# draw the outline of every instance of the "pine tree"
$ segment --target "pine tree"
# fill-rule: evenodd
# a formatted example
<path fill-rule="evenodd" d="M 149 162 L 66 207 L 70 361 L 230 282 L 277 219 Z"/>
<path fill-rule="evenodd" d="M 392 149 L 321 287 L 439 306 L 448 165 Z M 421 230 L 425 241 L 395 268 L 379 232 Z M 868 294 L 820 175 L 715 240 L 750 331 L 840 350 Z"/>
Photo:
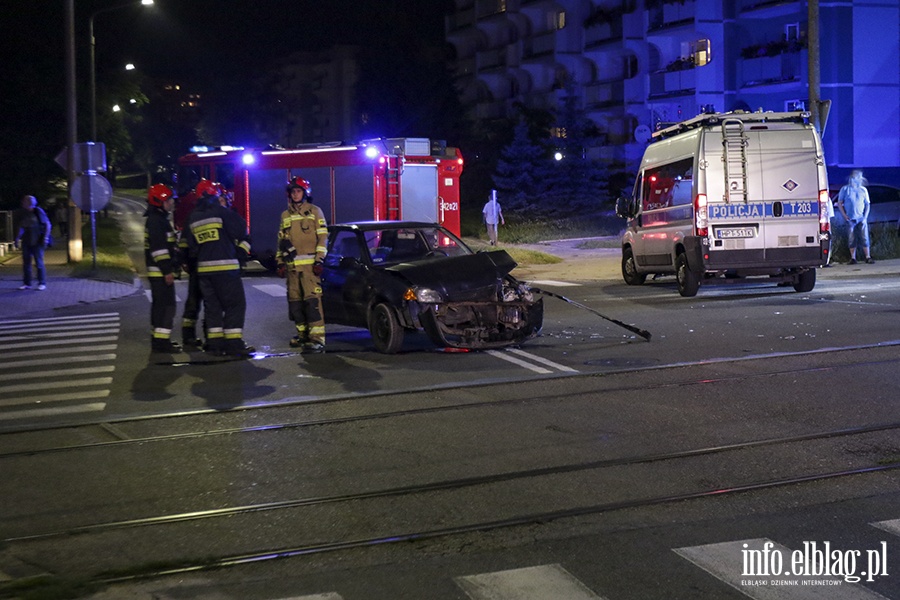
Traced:
<path fill-rule="evenodd" d="M 548 187 L 546 199 L 558 215 L 580 215 L 596 212 L 607 196 L 608 175 L 604 167 L 597 161 L 590 158 L 588 154 L 589 149 L 597 146 L 600 132 L 579 106 L 579 100 L 570 81 L 566 87 L 566 94 L 561 100 L 557 131 L 561 132 L 557 140 L 557 148 L 561 156 L 548 179 Z"/>
<path fill-rule="evenodd" d="M 544 182 L 539 177 L 547 162 L 546 149 L 540 144 L 532 140 L 529 134 L 529 127 L 525 119 L 520 119 L 514 129 L 513 139 L 502 151 L 493 176 L 493 181 L 503 200 L 502 204 L 510 211 L 527 209 L 531 206 L 539 203 L 545 190 Z"/>

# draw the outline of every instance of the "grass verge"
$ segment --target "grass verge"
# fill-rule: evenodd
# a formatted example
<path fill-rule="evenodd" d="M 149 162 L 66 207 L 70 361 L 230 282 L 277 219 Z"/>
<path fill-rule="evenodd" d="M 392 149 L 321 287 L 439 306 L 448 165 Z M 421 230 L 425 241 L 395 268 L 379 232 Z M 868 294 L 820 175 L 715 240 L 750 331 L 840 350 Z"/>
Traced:
<path fill-rule="evenodd" d="M 82 227 L 83 254 L 82 261 L 76 264 L 72 270 L 72 277 L 97 279 L 111 281 L 132 282 L 135 273 L 133 264 L 121 237 L 121 229 L 116 219 L 109 217 L 96 219 L 96 267 L 94 263 L 94 253 L 90 220 Z"/>

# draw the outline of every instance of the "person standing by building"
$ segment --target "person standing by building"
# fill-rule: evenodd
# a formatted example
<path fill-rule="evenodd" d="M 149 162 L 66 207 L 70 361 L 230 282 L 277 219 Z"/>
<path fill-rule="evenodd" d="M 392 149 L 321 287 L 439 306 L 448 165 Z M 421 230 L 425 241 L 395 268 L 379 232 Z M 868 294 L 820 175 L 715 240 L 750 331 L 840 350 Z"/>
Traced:
<path fill-rule="evenodd" d="M 287 278 L 289 314 L 296 327 L 296 336 L 290 340 L 290 347 L 300 347 L 304 353 L 322 353 L 325 348 L 325 324 L 322 303 L 321 277 L 326 250 L 327 224 L 322 210 L 312 203 L 311 184 L 299 176 L 289 182 L 286 189 L 288 197 L 288 208 L 282 213 L 279 234 L 279 251 L 277 257 L 279 274 Z"/>
<path fill-rule="evenodd" d="M 490 245 L 495 246 L 498 240 L 498 224 L 505 224 L 505 222 L 499 202 L 497 200 L 497 194 L 496 190 L 492 190 L 488 202 L 484 205 L 483 212 L 483 220 L 486 225 Z"/>
<path fill-rule="evenodd" d="M 207 333 L 206 350 L 212 354 L 240 357 L 249 357 L 256 350 L 243 342 L 243 328 L 246 311 L 246 299 L 241 278 L 242 265 L 246 262 L 250 247 L 247 224 L 241 216 L 221 204 L 221 187 L 207 180 L 203 180 L 195 187 L 198 198 L 196 207 L 189 217 L 186 229 L 190 257 L 196 260 L 196 272 L 203 301 Z"/>
<path fill-rule="evenodd" d="M 163 184 L 157 184 L 149 187 L 144 238 L 145 262 L 151 293 L 151 325 L 152 329 L 151 346 L 152 351 L 167 353 L 181 352 L 182 347 L 171 341 L 171 336 L 176 309 L 176 299 L 174 283 L 177 265 L 176 256 L 177 250 L 175 233 L 168 217 L 174 206 L 173 191 Z"/>
<path fill-rule="evenodd" d="M 875 262 L 870 256 L 870 242 L 867 221 L 870 209 L 870 201 L 868 192 L 865 186 L 866 182 L 861 170 L 853 170 L 849 178 L 848 184 L 844 185 L 839 192 L 837 204 L 840 212 L 849 225 L 849 237 L 848 244 L 851 258 L 850 264 L 857 264 L 857 247 L 861 245 L 865 256 L 865 262 L 871 264 Z"/>
<path fill-rule="evenodd" d="M 32 261 L 34 261 L 37 273 L 38 283 L 37 289 L 42 291 L 46 289 L 46 270 L 44 262 L 44 250 L 50 245 L 51 223 L 44 210 L 38 206 L 38 200 L 33 196 L 27 195 L 21 199 L 21 214 L 19 218 L 19 226 L 15 242 L 22 250 L 23 273 L 23 285 L 18 289 L 27 290 L 32 289 Z"/>

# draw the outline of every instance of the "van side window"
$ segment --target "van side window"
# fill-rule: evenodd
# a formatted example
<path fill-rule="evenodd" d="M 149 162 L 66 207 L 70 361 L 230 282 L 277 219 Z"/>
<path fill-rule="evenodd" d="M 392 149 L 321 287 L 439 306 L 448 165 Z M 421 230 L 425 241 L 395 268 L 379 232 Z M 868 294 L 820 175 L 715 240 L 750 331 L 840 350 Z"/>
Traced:
<path fill-rule="evenodd" d="M 692 199 L 693 158 L 686 158 L 678 161 L 646 170 L 644 174 L 642 200 L 642 209 L 646 211 L 690 204 Z"/>

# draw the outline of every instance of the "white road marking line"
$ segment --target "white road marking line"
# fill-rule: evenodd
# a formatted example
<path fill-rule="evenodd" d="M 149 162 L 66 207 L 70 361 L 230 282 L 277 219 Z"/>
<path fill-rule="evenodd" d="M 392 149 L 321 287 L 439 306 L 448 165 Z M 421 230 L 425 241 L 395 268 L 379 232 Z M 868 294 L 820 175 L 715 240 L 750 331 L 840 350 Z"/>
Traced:
<path fill-rule="evenodd" d="M 566 282 L 551 280 L 534 280 L 526 282 L 529 284 L 536 285 L 543 285 L 559 287 L 577 287 L 583 285 L 579 283 Z"/>
<path fill-rule="evenodd" d="M 892 520 L 884 521 L 873 523 L 871 525 L 878 528 L 898 536 L 900 536 L 900 519 L 896 519 Z"/>
<path fill-rule="evenodd" d="M 38 333 L 44 331 L 75 331 L 86 328 L 118 327 L 120 323 L 119 319 L 108 319 L 76 321 L 65 321 L 57 323 L 25 324 L 18 325 L 0 326 L 0 336 L 25 332 L 32 333 Z"/>
<path fill-rule="evenodd" d="M 256 285 L 253 285 L 254 288 L 264 293 L 274 297 L 285 297 L 287 294 L 286 288 L 284 285 L 274 284 L 260 284 Z"/>
<path fill-rule="evenodd" d="M 0 371 L 4 370 L 17 369 L 24 367 L 50 365 L 55 367 L 59 365 L 62 359 L 58 357 L 52 357 L 53 358 L 34 359 L 19 361 L 0 361 Z M 68 364 L 80 362 L 97 362 L 115 360 L 117 355 L 115 354 L 99 354 L 97 355 L 84 355 L 68 356 L 63 359 Z M 73 351 L 70 349 L 66 349 L 66 354 Z M 58 371 L 53 370 L 52 374 L 57 375 Z M 41 376 L 46 376 L 48 373 L 42 373 Z"/>
<path fill-rule="evenodd" d="M 5 381 L 12 381 L 26 379 L 40 378 L 45 379 L 50 376 L 55 377 L 63 377 L 68 376 L 112 372 L 116 369 L 114 365 L 103 365 L 105 366 L 64 369 L 56 369 L 51 372 L 37 371 L 14 373 L 4 375 L 0 374 L 0 382 Z"/>
<path fill-rule="evenodd" d="M 0 399 L 0 406 L 16 406 L 26 404 L 37 404 L 78 400 L 85 400 L 101 398 L 107 398 L 110 394 L 110 390 L 93 390 L 95 391 L 76 392 L 65 394 L 56 394 L 52 395 L 36 396 L 25 398 L 15 398 L 7 400 Z"/>
<path fill-rule="evenodd" d="M 97 322 L 97 321 L 110 318 L 119 319 L 119 313 L 102 313 L 93 315 L 79 315 L 43 318 L 0 321 L 0 329 L 8 325 L 25 324 L 29 326 L 36 324 L 49 323 L 58 323 L 68 321 L 73 321 L 82 320 L 88 322 Z"/>
<path fill-rule="evenodd" d="M 524 351 L 520 349 L 510 348 L 506 352 L 511 352 L 527 358 L 531 360 L 554 368 L 561 371 L 566 372 L 578 373 L 579 371 L 575 369 L 552 361 L 544 358 Z"/>
<path fill-rule="evenodd" d="M 45 356 L 51 354 L 74 354 L 77 356 L 67 357 L 67 361 L 81 359 L 96 360 L 95 356 L 79 356 L 78 353 L 91 351 L 104 352 L 113 351 L 117 349 L 117 344 L 108 344 L 104 345 L 98 345 L 74 347 L 63 347 L 45 348 L 37 350 L 24 350 L 16 353 L 16 357 L 22 357 Z M 11 363 L 8 361 L 1 361 L 0 368 Z M 105 356 L 115 358 L 115 353 L 108 355 L 95 355 L 101 357 Z M 59 359 L 53 359 L 55 362 Z"/>
<path fill-rule="evenodd" d="M 767 557 L 780 556 L 782 560 L 781 571 L 792 572 L 793 567 L 792 550 L 763 538 L 727 542 L 673 549 L 679 555 L 745 595 L 756 600 L 819 600 L 824 597 L 834 600 L 886 600 L 882 596 L 860 585 L 844 581 L 841 576 L 833 577 L 806 575 L 744 575 L 745 561 L 751 562 L 745 555 L 745 550 L 756 550 L 761 553 L 767 543 L 771 545 Z M 754 573 L 761 572 L 759 568 L 774 569 L 770 564 L 753 566 Z M 812 583 L 824 581 L 834 582 L 826 585 Z M 765 558 L 755 555 L 759 562 L 765 562 Z M 860 568 L 864 570 L 865 566 L 861 564 Z"/>
<path fill-rule="evenodd" d="M 498 358 L 525 368 L 540 374 L 548 374 L 553 372 L 549 370 L 532 364 L 516 358 L 500 351 L 494 350 L 488 350 L 487 353 Z"/>
<path fill-rule="evenodd" d="M 97 385 L 108 385 L 112 383 L 112 377 L 98 377 L 100 378 L 78 379 L 69 381 L 51 382 L 43 381 L 30 384 L 24 384 L 4 386 L 0 392 L 0 396 L 13 393 L 76 387 L 81 387 Z M 27 402 L 27 398 L 22 400 Z"/>
<path fill-rule="evenodd" d="M 0 335 L 0 343 L 7 341 L 36 340 L 62 338 L 72 338 L 74 334 L 82 338 L 87 335 L 116 334 L 121 330 L 117 327 L 113 329 L 102 329 L 80 328 L 76 330 L 64 331 L 57 330 L 42 332 L 37 332 L 25 335 L 20 332 L 16 335 Z"/>
<path fill-rule="evenodd" d="M 105 410 L 106 403 L 92 403 L 79 405 L 58 407 L 53 407 L 4 412 L 0 413 L 0 421 L 43 416 L 51 416 L 89 412 L 96 412 Z"/>
<path fill-rule="evenodd" d="M 36 354 L 46 354 L 52 352 L 74 352 L 92 350 L 115 350 L 117 345 L 105 346 L 69 346 L 74 340 L 49 340 L 24 342 L 17 344 L 2 344 L 2 338 L 0 338 L 0 352 L 7 350 L 17 350 L 23 348 L 44 348 L 41 350 L 36 350 L 33 352 L 16 352 L 16 356 L 24 356 Z M 102 342 L 118 342 L 120 338 L 113 336 L 94 338 L 79 338 L 73 342 L 80 344 L 98 344 Z M 49 348 L 46 346 L 64 346 L 61 348 Z"/>
<path fill-rule="evenodd" d="M 575 577 L 558 564 L 551 564 L 454 578 L 454 582 L 473 600 L 604 600 L 596 594 Z"/>

